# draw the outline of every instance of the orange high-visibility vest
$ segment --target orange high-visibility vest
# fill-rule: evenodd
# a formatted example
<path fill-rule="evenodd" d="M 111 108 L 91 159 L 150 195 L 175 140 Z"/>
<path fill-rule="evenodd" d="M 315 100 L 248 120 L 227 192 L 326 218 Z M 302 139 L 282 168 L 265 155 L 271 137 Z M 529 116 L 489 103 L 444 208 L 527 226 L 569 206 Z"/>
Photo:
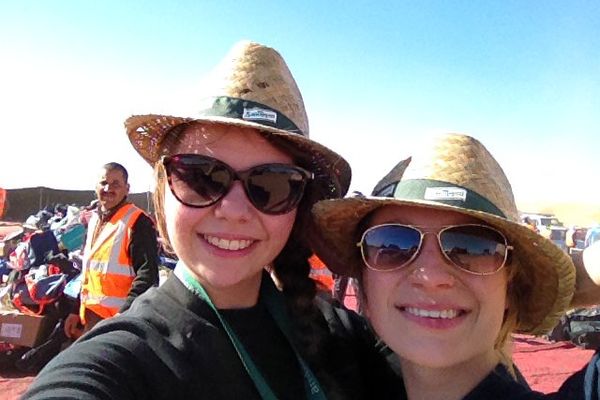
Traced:
<path fill-rule="evenodd" d="M 311 267 L 310 278 L 316 281 L 324 286 L 327 290 L 331 292 L 334 286 L 334 281 L 333 276 L 330 270 L 326 266 L 317 256 L 313 254 L 309 259 L 309 263 Z"/>
<path fill-rule="evenodd" d="M 103 318 L 108 318 L 117 314 L 125 302 L 135 276 L 128 250 L 130 244 L 131 232 L 133 226 L 143 211 L 132 204 L 126 204 L 120 208 L 104 226 L 94 239 L 94 233 L 100 221 L 97 212 L 93 215 L 89 222 L 83 260 L 83 279 L 80 297 L 81 302 L 80 313 L 80 319 L 85 325 L 85 308 L 89 309 Z"/>
<path fill-rule="evenodd" d="M 0 188 L 0 218 L 4 215 L 6 199 L 6 190 L 2 188 Z"/>

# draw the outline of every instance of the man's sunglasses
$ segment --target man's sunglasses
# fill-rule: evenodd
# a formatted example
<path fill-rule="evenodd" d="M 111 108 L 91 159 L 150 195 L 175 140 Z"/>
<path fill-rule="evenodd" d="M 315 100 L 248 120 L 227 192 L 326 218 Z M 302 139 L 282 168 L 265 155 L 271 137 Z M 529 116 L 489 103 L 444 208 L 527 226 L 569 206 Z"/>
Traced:
<path fill-rule="evenodd" d="M 491 275 L 501 270 L 507 262 L 508 253 L 513 247 L 508 245 L 506 237 L 500 232 L 495 229 L 485 225 L 471 224 L 446 226 L 436 233 L 439 245 L 444 255 L 453 265 L 466 272 L 477 275 Z M 360 242 L 356 244 L 361 250 L 363 260 L 368 268 L 378 271 L 393 271 L 409 265 L 418 255 L 422 246 L 425 235 L 432 232 L 425 232 L 418 227 L 400 224 L 383 224 L 371 227 L 364 232 Z"/>
<path fill-rule="evenodd" d="M 242 182 L 247 197 L 256 209 L 266 214 L 274 215 L 285 214 L 296 208 L 301 199 L 308 180 L 312 179 L 312 173 L 297 166 L 285 164 L 265 164 L 256 166 L 244 171 L 236 171 L 224 162 L 208 156 L 193 154 L 181 154 L 163 157 L 162 162 L 165 168 L 170 189 L 173 195 L 183 204 L 190 207 L 201 208 L 213 205 L 227 195 L 236 179 Z"/>

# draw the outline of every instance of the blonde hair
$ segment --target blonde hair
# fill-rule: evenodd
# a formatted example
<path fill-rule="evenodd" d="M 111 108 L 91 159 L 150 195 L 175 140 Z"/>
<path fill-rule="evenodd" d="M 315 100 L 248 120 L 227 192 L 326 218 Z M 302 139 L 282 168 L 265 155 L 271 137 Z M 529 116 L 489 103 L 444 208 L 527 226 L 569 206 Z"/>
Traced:
<path fill-rule="evenodd" d="M 507 277 L 507 289 L 506 298 L 507 306 L 505 312 L 504 319 L 497 336 L 494 346 L 499 358 L 500 362 L 505 365 L 511 374 L 515 377 L 512 358 L 512 353 L 510 345 L 510 341 L 511 335 L 515 330 L 518 324 L 519 304 L 517 295 L 518 279 L 520 267 L 518 263 L 512 262 L 504 267 L 508 270 Z"/>
<path fill-rule="evenodd" d="M 511 334 L 515 332 L 519 322 L 519 310 L 523 309 L 524 305 L 527 300 L 528 285 L 532 278 L 516 259 L 509 254 L 505 267 L 507 274 L 506 308 L 504 318 L 494 344 L 494 348 L 497 353 L 500 362 L 505 365 L 511 374 L 516 377 L 513 366 L 512 355 L 510 344 Z M 360 236 L 367 228 L 371 220 L 373 213 L 377 210 L 373 210 L 372 212 L 365 216 L 357 226 L 355 233 L 355 238 L 356 242 L 360 241 Z M 367 304 L 368 300 L 363 288 L 363 275 L 359 274 L 358 280 L 359 286 L 359 297 L 363 304 Z M 360 250 L 356 248 L 356 255 L 355 259 L 360 263 L 361 268 L 365 268 L 364 262 L 360 254 Z"/>
<path fill-rule="evenodd" d="M 170 242 L 166 226 L 166 219 L 164 211 L 164 207 L 165 191 L 168 184 L 166 172 L 164 165 L 160 160 L 154 165 L 155 190 L 153 194 L 153 200 L 156 219 L 156 224 L 158 232 L 163 241 L 163 249 L 170 254 L 174 254 L 173 248 Z"/>

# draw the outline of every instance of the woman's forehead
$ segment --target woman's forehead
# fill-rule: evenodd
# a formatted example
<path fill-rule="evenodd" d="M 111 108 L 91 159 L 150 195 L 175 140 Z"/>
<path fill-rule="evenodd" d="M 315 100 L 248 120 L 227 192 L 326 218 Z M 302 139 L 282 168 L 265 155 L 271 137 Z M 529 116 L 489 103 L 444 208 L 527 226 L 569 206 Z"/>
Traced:
<path fill-rule="evenodd" d="M 448 225 L 468 223 L 485 223 L 477 218 L 447 209 L 439 209 L 407 205 L 388 205 L 375 210 L 371 215 L 370 220 L 370 224 L 392 223 L 400 223 L 418 225 Z"/>
<path fill-rule="evenodd" d="M 228 134 L 229 129 L 221 124 L 206 124 L 194 123 L 187 126 L 174 138 L 172 138 L 169 144 L 169 153 L 174 154 L 190 153 L 191 154 L 203 154 L 212 147 L 216 146 L 221 139 Z"/>
<path fill-rule="evenodd" d="M 259 163 L 263 157 L 265 162 L 289 163 L 292 159 L 289 155 L 277 148 L 255 129 L 221 124 L 196 123 L 188 126 L 169 144 L 169 154 L 202 154 L 225 160 L 231 157 L 236 158 L 243 154 L 245 158 L 252 154 Z"/>

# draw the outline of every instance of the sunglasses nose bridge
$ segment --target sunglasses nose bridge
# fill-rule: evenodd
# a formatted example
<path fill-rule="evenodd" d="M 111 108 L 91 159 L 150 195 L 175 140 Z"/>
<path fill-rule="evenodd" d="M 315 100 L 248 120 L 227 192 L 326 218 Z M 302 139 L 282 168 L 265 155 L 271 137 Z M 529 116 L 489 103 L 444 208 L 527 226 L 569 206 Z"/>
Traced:
<path fill-rule="evenodd" d="M 230 219 L 245 220 L 249 218 L 250 211 L 253 207 L 243 184 L 243 182 L 238 179 L 232 179 L 227 189 L 220 199 L 217 202 L 215 212 L 218 216 L 225 217 Z"/>
<path fill-rule="evenodd" d="M 422 265 L 429 265 L 428 269 L 439 269 L 454 268 L 454 264 L 447 256 L 444 252 L 440 236 L 440 232 L 436 231 L 424 231 L 420 229 L 417 229 L 421 235 L 419 244 L 416 252 L 411 261 L 411 264 L 418 265 L 423 269 Z M 451 271 L 446 271 L 447 274 L 451 274 Z"/>
<path fill-rule="evenodd" d="M 425 231 L 419 230 L 420 236 L 420 240 L 417 255 L 417 257 L 421 256 L 424 252 L 433 253 L 443 252 L 439 238 L 439 233 L 432 231 Z"/>
<path fill-rule="evenodd" d="M 253 204 L 250 194 L 249 181 L 250 176 L 253 172 L 253 169 L 242 171 L 237 171 L 230 168 L 230 175 L 231 179 L 228 188 L 228 192 L 232 190 L 237 183 L 240 187 L 244 193 L 246 200 Z"/>
<path fill-rule="evenodd" d="M 448 288 L 454 286 L 456 280 L 455 269 L 447 259 L 443 253 L 439 239 L 439 235 L 437 231 L 425 231 L 418 229 L 420 236 L 420 242 L 417 251 L 409 265 L 410 271 L 410 278 L 413 285 L 424 288 Z"/>

